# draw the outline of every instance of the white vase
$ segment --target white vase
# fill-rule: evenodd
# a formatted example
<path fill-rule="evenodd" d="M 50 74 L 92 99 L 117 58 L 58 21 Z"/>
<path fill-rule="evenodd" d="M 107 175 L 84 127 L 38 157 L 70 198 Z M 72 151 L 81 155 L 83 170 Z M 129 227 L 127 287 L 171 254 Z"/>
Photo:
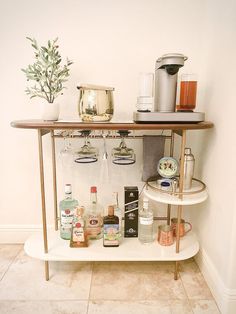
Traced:
<path fill-rule="evenodd" d="M 54 121 L 58 120 L 59 114 L 59 104 L 57 103 L 42 102 L 41 105 L 41 118 L 44 120 L 50 121 Z"/>

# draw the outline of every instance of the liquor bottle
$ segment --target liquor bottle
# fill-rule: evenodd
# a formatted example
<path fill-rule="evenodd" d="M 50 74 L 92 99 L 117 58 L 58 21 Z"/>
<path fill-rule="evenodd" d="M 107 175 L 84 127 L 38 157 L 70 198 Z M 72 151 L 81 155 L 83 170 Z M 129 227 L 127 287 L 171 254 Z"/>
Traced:
<path fill-rule="evenodd" d="M 103 246 L 106 247 L 118 247 L 119 245 L 119 217 L 114 215 L 114 206 L 110 205 L 109 207 L 108 205 L 108 216 L 105 216 L 103 220 L 104 227 L 103 238 Z"/>
<path fill-rule="evenodd" d="M 86 247 L 88 246 L 88 242 L 87 233 L 85 229 L 84 206 L 83 208 L 83 206 L 79 207 L 76 207 L 72 223 L 72 229 L 70 243 L 70 247 Z"/>
<path fill-rule="evenodd" d="M 119 220 L 119 236 L 121 240 L 122 234 L 122 211 L 120 207 L 119 208 L 118 196 L 118 192 L 113 192 L 113 200 L 114 212 L 115 216 L 118 216 Z"/>
<path fill-rule="evenodd" d="M 102 236 L 103 221 L 102 208 L 98 203 L 97 200 L 97 187 L 93 185 L 90 189 L 90 205 L 88 208 L 86 220 L 86 229 L 89 239 L 100 239 Z"/>
<path fill-rule="evenodd" d="M 71 236 L 71 233 L 72 223 L 75 207 L 79 205 L 77 200 L 72 198 L 72 188 L 71 184 L 66 184 L 65 187 L 65 198 L 59 203 L 60 215 L 60 234 L 61 238 L 66 240 L 70 240 Z"/>
<path fill-rule="evenodd" d="M 143 200 L 143 207 L 139 214 L 139 241 L 144 244 L 146 244 L 150 243 L 154 241 L 153 232 L 153 213 L 151 209 L 149 208 L 148 204 L 148 200 L 149 199 L 145 198 Z"/>

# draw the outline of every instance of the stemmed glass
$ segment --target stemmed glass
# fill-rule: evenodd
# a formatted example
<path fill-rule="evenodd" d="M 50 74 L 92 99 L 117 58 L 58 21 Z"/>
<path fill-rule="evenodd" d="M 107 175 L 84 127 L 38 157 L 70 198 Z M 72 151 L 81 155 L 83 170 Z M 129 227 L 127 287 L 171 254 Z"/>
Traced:
<path fill-rule="evenodd" d="M 64 142 L 63 147 L 60 151 L 59 155 L 59 159 L 61 160 L 63 166 L 68 166 L 71 164 L 72 154 L 72 147 L 71 140 L 70 140 L 72 136 L 72 132 L 70 131 L 63 131 L 61 135 L 63 136 L 63 140 Z"/>
<path fill-rule="evenodd" d="M 112 161 L 114 164 L 121 165 L 127 165 L 134 164 L 136 160 L 136 157 L 133 149 L 127 147 L 125 141 L 125 137 L 127 137 L 129 133 L 129 131 L 125 130 L 121 130 L 117 132 L 119 133 L 121 138 L 121 142 L 119 146 L 112 149 Z"/>
<path fill-rule="evenodd" d="M 90 142 L 89 140 L 89 136 L 91 132 L 90 130 L 82 130 L 81 133 L 84 138 L 85 138 L 84 143 L 84 144 L 80 149 L 79 151 L 75 151 L 74 156 L 74 162 L 79 163 L 92 163 L 97 161 L 98 159 L 98 152 L 97 148 L 93 147 Z"/>

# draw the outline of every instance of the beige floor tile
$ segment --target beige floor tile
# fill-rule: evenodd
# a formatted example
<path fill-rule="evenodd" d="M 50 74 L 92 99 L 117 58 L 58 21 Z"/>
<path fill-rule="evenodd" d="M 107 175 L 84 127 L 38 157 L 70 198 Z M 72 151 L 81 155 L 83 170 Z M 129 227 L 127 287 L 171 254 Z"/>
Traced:
<path fill-rule="evenodd" d="M 22 251 L 11 266 L 0 283 L 0 300 L 61 300 L 65 299 L 72 300 L 70 299 L 84 300 L 88 299 L 92 272 L 92 263 L 74 263 L 70 262 L 64 263 L 65 262 L 50 263 L 50 280 L 45 282 L 44 275 L 44 262 L 26 256 L 23 251 Z"/>
<path fill-rule="evenodd" d="M 0 247 L 0 281 L 14 259 L 23 247 L 22 245 L 6 244 L 1 244 Z"/>
<path fill-rule="evenodd" d="M 190 306 L 189 300 L 185 299 L 187 300 L 170 300 L 171 313 L 174 314 L 191 314 L 193 313 L 191 309 L 191 304 Z"/>
<path fill-rule="evenodd" d="M 121 264 L 113 263 L 112 265 L 108 263 L 95 263 L 93 271 L 91 290 L 90 294 L 90 298 L 94 300 L 144 300 L 177 299 L 186 299 L 187 297 L 182 284 L 181 280 L 173 281 L 173 270 L 157 268 L 157 267 L 151 271 L 149 267 L 147 271 L 135 271 L 133 267 L 131 271 L 124 271 L 119 268 Z M 138 266 L 142 268 L 142 264 Z"/>
<path fill-rule="evenodd" d="M 88 314 L 110 314 L 108 313 L 117 314 L 122 314 L 120 313 L 127 314 L 171 314 L 171 309 L 168 301 L 160 300 L 156 301 L 90 301 L 89 306 Z"/>
<path fill-rule="evenodd" d="M 180 276 L 189 299 L 200 299 L 209 300 L 213 299 L 213 297 L 205 281 L 203 276 L 200 271 L 196 263 L 191 259 L 189 260 L 181 263 L 180 272 Z"/>
<path fill-rule="evenodd" d="M 101 272 L 108 271 L 106 272 L 115 271 L 129 272 L 127 273 L 134 272 L 138 272 L 142 273 L 144 272 L 148 273 L 149 272 L 154 273 L 155 271 L 162 270 L 167 270 L 174 271 L 174 262 L 147 262 L 141 261 L 143 262 L 136 262 L 132 261 L 130 262 L 98 262 L 94 263 L 94 269 L 96 272 L 103 271 Z"/>
<path fill-rule="evenodd" d="M 88 305 L 86 301 L 0 301 L 0 313 L 3 314 L 86 314 Z"/>
<path fill-rule="evenodd" d="M 190 300 L 190 305 L 191 303 L 192 309 L 194 314 L 220 314 L 220 312 L 214 300 Z"/>

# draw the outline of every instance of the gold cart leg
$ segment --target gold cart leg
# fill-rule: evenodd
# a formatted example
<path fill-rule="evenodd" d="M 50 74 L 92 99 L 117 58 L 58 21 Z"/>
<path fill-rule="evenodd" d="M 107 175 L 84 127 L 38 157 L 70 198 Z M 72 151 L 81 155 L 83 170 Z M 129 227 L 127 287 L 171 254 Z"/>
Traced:
<path fill-rule="evenodd" d="M 57 179 L 56 172 L 56 162 L 55 147 L 55 143 L 54 132 L 55 131 L 51 130 L 51 138 L 52 156 L 52 161 L 53 179 L 53 186 L 54 204 L 54 227 L 56 232 L 58 229 L 58 218 L 57 201 L 57 182 L 56 177 Z"/>
<path fill-rule="evenodd" d="M 47 231 L 46 212 L 45 198 L 45 194 L 44 175 L 43 154 L 42 137 L 43 134 L 41 130 L 38 130 L 38 134 L 39 154 L 40 174 L 41 193 L 42 213 L 43 230 L 44 246 L 44 252 L 48 254 L 48 250 Z M 48 261 L 45 261 L 45 279 L 48 280 L 49 280 L 49 266 Z"/>
<path fill-rule="evenodd" d="M 171 206 L 172 205 L 168 204 L 167 209 L 167 225 L 170 225 L 170 221 L 171 211 Z"/>
<path fill-rule="evenodd" d="M 47 261 L 43 262 L 45 263 L 45 278 L 47 282 L 49 279 L 49 262 Z"/>
<path fill-rule="evenodd" d="M 181 193 L 183 192 L 184 174 L 184 154 L 186 142 L 186 131 L 184 130 L 183 129 L 182 134 L 181 148 L 180 161 L 180 169 L 179 188 L 179 192 Z M 179 205 L 177 211 L 177 217 L 176 236 L 176 253 L 179 253 L 180 249 L 180 225 L 182 213 L 182 205 Z M 176 280 L 178 277 L 178 262 L 176 262 L 175 268 L 175 272 L 174 279 Z M 183 197 L 182 193 L 181 195 L 180 193 L 180 199 L 184 198 Z"/>
<path fill-rule="evenodd" d="M 174 133 L 175 132 L 171 131 L 171 135 L 170 150 L 170 156 L 173 157 L 174 147 Z M 171 213 L 171 206 L 172 205 L 168 204 L 167 211 L 167 224 L 170 225 Z"/>
<path fill-rule="evenodd" d="M 178 268 L 179 264 L 178 266 L 178 261 L 175 261 L 175 269 L 174 276 L 174 280 L 177 280 L 178 278 Z"/>

